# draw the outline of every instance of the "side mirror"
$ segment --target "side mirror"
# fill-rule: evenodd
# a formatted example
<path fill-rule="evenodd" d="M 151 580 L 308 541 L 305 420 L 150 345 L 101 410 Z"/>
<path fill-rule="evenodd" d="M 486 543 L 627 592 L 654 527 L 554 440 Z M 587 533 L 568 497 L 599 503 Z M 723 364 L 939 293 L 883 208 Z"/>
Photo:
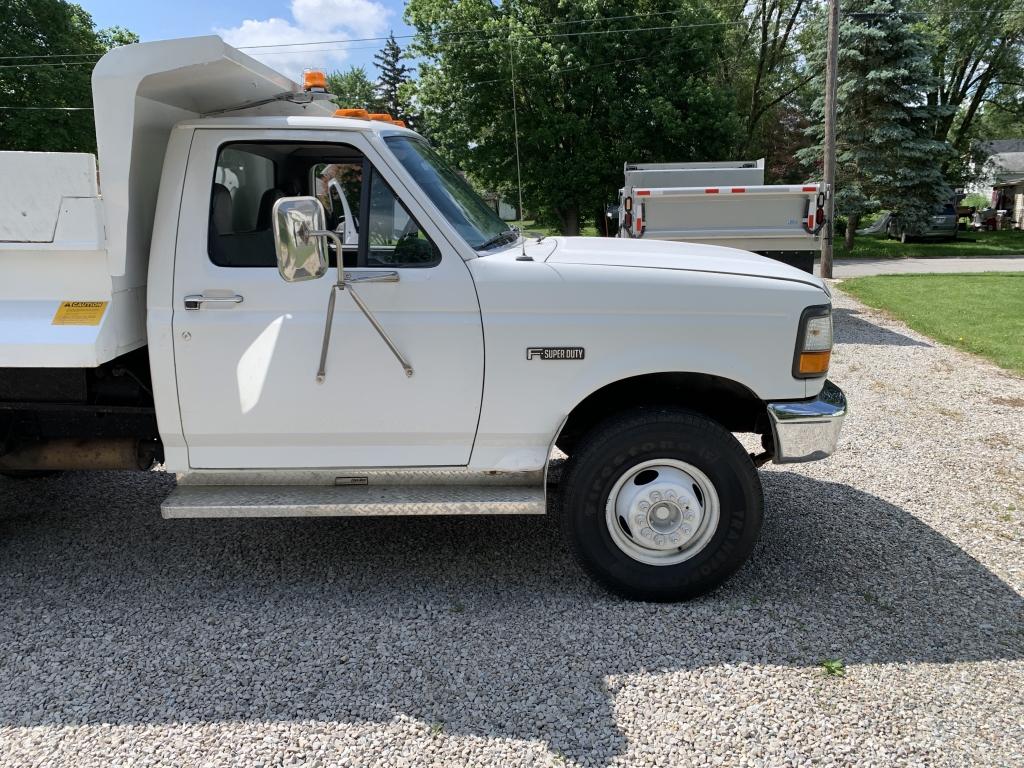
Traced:
<path fill-rule="evenodd" d="M 314 197 L 284 197 L 275 202 L 272 213 L 273 233 L 279 273 L 286 282 L 296 282 L 320 278 L 327 273 L 329 266 L 328 254 L 323 238 L 314 234 L 324 230 L 326 217 L 322 203 Z"/>

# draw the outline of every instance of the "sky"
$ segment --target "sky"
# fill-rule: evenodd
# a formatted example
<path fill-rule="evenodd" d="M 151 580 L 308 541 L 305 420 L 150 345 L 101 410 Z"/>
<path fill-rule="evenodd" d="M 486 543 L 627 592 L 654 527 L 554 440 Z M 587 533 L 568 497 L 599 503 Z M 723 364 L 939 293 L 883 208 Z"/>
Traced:
<path fill-rule="evenodd" d="M 377 77 L 372 55 L 382 46 L 382 41 L 294 45 L 298 43 L 384 37 L 393 30 L 400 45 L 405 46 L 412 31 L 402 20 L 404 4 L 401 0 L 173 0 L 169 2 L 110 0 L 77 0 L 92 16 L 98 27 L 122 26 L 136 32 L 143 42 L 180 37 L 217 34 L 236 47 L 246 46 L 292 44 L 284 47 L 244 50 L 270 66 L 294 78 L 305 68 L 346 69 L 351 65 L 364 66 L 371 78 Z"/>

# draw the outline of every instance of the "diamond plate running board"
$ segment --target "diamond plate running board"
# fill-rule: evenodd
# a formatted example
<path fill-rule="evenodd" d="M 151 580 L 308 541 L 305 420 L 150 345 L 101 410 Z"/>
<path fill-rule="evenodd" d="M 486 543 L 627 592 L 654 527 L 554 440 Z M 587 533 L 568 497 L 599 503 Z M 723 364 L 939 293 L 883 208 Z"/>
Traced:
<path fill-rule="evenodd" d="M 163 518 L 286 517 L 506 514 L 545 514 L 545 491 L 541 487 L 503 486 L 202 486 L 179 485 L 161 505 Z"/>

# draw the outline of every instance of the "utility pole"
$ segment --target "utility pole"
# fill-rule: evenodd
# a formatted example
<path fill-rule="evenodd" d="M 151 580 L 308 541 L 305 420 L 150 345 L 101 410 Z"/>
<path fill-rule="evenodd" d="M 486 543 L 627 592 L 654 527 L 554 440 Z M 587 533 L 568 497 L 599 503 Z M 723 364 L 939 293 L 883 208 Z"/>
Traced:
<path fill-rule="evenodd" d="M 826 191 L 826 222 L 821 254 L 820 271 L 821 277 L 831 279 L 833 275 L 833 252 L 835 201 L 834 195 L 835 183 L 836 148 L 835 134 L 838 55 L 839 0 L 828 0 L 828 20 L 825 92 L 824 127 L 824 183 Z"/>

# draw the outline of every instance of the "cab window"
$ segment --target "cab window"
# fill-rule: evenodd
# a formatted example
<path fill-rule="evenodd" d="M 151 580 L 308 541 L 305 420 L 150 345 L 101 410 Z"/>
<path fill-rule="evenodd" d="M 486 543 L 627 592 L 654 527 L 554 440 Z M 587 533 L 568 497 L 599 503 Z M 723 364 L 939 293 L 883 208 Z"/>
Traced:
<path fill-rule="evenodd" d="M 410 267 L 432 266 L 440 261 L 440 253 L 437 248 L 375 169 L 371 172 L 371 181 L 368 223 L 368 234 L 369 244 L 367 266 Z"/>

